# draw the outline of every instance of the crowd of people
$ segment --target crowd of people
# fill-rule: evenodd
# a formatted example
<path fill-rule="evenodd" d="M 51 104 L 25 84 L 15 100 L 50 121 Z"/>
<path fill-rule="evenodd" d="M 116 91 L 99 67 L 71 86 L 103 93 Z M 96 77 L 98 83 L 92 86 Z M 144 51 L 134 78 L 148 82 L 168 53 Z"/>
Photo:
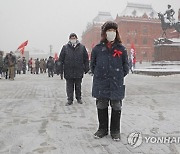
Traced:
<path fill-rule="evenodd" d="M 60 65 L 59 59 L 56 59 L 56 60 L 52 57 L 50 55 L 48 59 L 40 59 L 39 61 L 39 58 L 35 59 L 31 58 L 27 61 L 25 57 L 17 57 L 12 51 L 8 53 L 4 56 L 2 51 L 0 51 L 0 79 L 5 78 L 5 79 L 14 80 L 15 76 L 18 74 L 26 74 L 28 70 L 31 74 L 35 74 L 48 73 L 48 77 L 53 77 L 55 73 L 56 74 L 59 75 L 60 73 L 60 69 L 59 71 Z"/>
<path fill-rule="evenodd" d="M 16 69 L 15 71 L 16 61 L 16 57 L 13 53 L 12 50 L 11 52 L 6 54 L 4 58 L 3 56 L 3 52 L 0 52 L 0 79 L 1 79 L 3 75 L 6 79 L 14 80 L 14 79 L 16 72 L 15 74 Z"/>

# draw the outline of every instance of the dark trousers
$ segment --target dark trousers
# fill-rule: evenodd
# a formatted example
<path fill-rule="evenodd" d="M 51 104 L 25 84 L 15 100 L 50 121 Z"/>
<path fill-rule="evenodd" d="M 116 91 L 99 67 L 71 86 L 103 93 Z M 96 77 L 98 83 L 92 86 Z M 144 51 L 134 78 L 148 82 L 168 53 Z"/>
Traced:
<path fill-rule="evenodd" d="M 74 78 L 70 79 L 66 79 L 66 89 L 68 100 L 73 101 L 74 95 L 73 96 L 74 92 L 74 88 L 75 90 L 75 95 L 77 100 L 80 100 L 81 98 L 81 88 L 82 78 Z"/>
<path fill-rule="evenodd" d="M 48 70 L 48 74 L 49 78 L 51 75 L 53 78 L 53 68 L 49 68 Z"/>

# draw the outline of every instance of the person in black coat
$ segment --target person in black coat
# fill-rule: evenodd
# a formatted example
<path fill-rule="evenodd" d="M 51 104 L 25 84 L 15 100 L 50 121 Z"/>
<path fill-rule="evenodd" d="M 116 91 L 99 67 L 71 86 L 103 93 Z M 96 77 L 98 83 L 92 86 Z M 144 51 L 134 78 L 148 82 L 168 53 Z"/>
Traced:
<path fill-rule="evenodd" d="M 59 56 L 60 66 L 60 73 L 62 77 L 64 75 L 65 80 L 66 78 L 66 88 L 68 103 L 67 101 L 66 106 L 73 104 L 73 100 L 74 96 L 73 97 L 74 89 L 75 87 L 75 92 L 76 98 L 78 103 L 81 104 L 83 103 L 81 97 L 81 86 L 83 75 L 83 74 L 88 72 L 89 70 L 89 65 L 88 54 L 86 49 L 84 45 L 83 45 L 79 42 L 76 34 L 75 33 L 71 33 L 69 37 L 69 42 L 65 45 L 62 48 L 61 52 Z"/>
<path fill-rule="evenodd" d="M 53 78 L 54 72 L 54 61 L 53 57 L 49 56 L 49 58 L 47 62 L 48 74 L 49 78 L 51 75 Z"/>
<path fill-rule="evenodd" d="M 23 57 L 22 62 L 22 66 L 23 74 L 26 74 L 26 68 L 27 70 L 26 65 L 27 65 L 25 57 Z"/>
<path fill-rule="evenodd" d="M 128 63 L 128 58 L 126 48 L 122 44 L 118 31 L 118 25 L 111 21 L 106 21 L 101 28 L 101 38 L 102 36 L 101 42 L 94 47 L 92 51 L 91 58 L 91 71 L 93 74 L 93 79 L 92 96 L 96 98 L 96 103 L 99 123 L 99 127 L 97 132 L 94 135 L 95 138 L 101 138 L 108 135 L 108 107 L 110 103 L 111 109 L 111 119 L 110 130 L 111 136 L 113 140 L 120 140 L 120 121 L 121 113 L 122 101 L 124 97 L 125 93 L 124 77 L 128 74 L 129 70 Z"/>

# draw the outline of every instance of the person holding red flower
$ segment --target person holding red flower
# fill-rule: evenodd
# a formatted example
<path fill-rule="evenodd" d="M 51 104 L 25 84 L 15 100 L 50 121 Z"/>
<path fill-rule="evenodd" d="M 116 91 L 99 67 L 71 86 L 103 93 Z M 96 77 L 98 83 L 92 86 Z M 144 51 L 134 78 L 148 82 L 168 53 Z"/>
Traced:
<path fill-rule="evenodd" d="M 121 113 L 122 101 L 124 97 L 125 93 L 124 77 L 128 74 L 129 70 L 128 63 L 128 58 L 126 48 L 122 44 L 119 34 L 118 30 L 118 26 L 115 22 L 107 21 L 102 25 L 101 30 L 101 39 L 100 43 L 95 46 L 92 51 L 91 56 L 91 70 L 93 74 L 92 96 L 96 98 L 96 103 L 99 125 L 99 127 L 97 131 L 94 135 L 95 138 L 101 138 L 108 135 L 109 127 L 108 129 L 109 124 L 108 106 L 111 105 L 111 113 L 110 132 L 112 139 L 116 141 L 120 141 L 120 123 Z"/>

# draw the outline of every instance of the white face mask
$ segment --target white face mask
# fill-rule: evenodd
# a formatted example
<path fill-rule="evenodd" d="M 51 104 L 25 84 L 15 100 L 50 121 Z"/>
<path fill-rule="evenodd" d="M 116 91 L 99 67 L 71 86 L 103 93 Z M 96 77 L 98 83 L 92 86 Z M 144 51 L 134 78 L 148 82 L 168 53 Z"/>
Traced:
<path fill-rule="evenodd" d="M 75 39 L 70 39 L 70 41 L 73 45 L 76 44 L 77 40 Z"/>
<path fill-rule="evenodd" d="M 115 40 L 116 36 L 116 32 L 112 31 L 107 31 L 106 33 L 107 37 L 107 40 L 110 42 Z"/>

